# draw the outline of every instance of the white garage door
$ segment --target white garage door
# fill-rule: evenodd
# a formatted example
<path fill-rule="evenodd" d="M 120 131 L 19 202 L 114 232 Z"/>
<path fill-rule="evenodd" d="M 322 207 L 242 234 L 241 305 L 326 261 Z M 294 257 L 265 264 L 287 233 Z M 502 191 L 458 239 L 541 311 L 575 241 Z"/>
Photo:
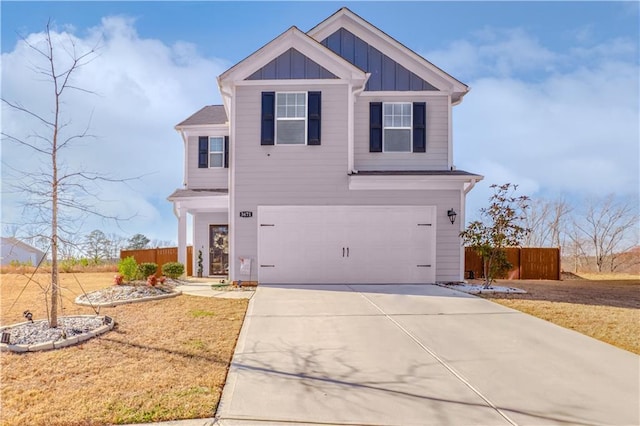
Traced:
<path fill-rule="evenodd" d="M 258 211 L 258 257 L 259 279 L 262 283 L 435 283 L 435 206 L 259 206 Z"/>

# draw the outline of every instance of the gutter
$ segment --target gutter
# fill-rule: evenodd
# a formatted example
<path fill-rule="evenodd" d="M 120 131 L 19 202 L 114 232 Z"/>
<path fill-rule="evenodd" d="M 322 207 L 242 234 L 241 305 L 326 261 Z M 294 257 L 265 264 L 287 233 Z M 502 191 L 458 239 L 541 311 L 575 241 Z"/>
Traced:
<path fill-rule="evenodd" d="M 464 189 L 464 195 L 466 196 L 474 187 L 477 182 L 477 179 L 473 178 L 472 178 L 469 185 L 465 188 Z"/>

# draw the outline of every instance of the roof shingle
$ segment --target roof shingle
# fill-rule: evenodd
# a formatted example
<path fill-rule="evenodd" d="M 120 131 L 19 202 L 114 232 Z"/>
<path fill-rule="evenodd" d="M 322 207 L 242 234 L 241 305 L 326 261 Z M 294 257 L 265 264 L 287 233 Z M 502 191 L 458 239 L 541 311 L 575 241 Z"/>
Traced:
<path fill-rule="evenodd" d="M 227 116 L 223 105 L 209 105 L 204 107 L 177 125 L 176 127 L 190 126 L 195 125 L 208 125 L 225 124 L 227 121 Z"/>

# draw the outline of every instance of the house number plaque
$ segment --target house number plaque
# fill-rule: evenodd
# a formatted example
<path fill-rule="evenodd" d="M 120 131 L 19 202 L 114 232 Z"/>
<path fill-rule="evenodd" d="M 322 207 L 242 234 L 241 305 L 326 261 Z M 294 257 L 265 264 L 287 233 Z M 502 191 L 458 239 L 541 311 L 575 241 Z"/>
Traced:
<path fill-rule="evenodd" d="M 251 218 L 253 216 L 253 212 L 251 211 L 240 211 L 239 214 L 240 217 L 243 218 Z"/>

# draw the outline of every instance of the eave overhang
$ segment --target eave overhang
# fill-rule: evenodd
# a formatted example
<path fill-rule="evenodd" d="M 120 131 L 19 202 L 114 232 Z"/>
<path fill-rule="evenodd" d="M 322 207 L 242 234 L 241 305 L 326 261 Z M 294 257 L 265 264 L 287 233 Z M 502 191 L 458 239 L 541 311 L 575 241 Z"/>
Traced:
<path fill-rule="evenodd" d="M 465 190 L 484 178 L 482 175 L 475 174 L 463 171 L 362 171 L 348 175 L 349 190 Z"/>

